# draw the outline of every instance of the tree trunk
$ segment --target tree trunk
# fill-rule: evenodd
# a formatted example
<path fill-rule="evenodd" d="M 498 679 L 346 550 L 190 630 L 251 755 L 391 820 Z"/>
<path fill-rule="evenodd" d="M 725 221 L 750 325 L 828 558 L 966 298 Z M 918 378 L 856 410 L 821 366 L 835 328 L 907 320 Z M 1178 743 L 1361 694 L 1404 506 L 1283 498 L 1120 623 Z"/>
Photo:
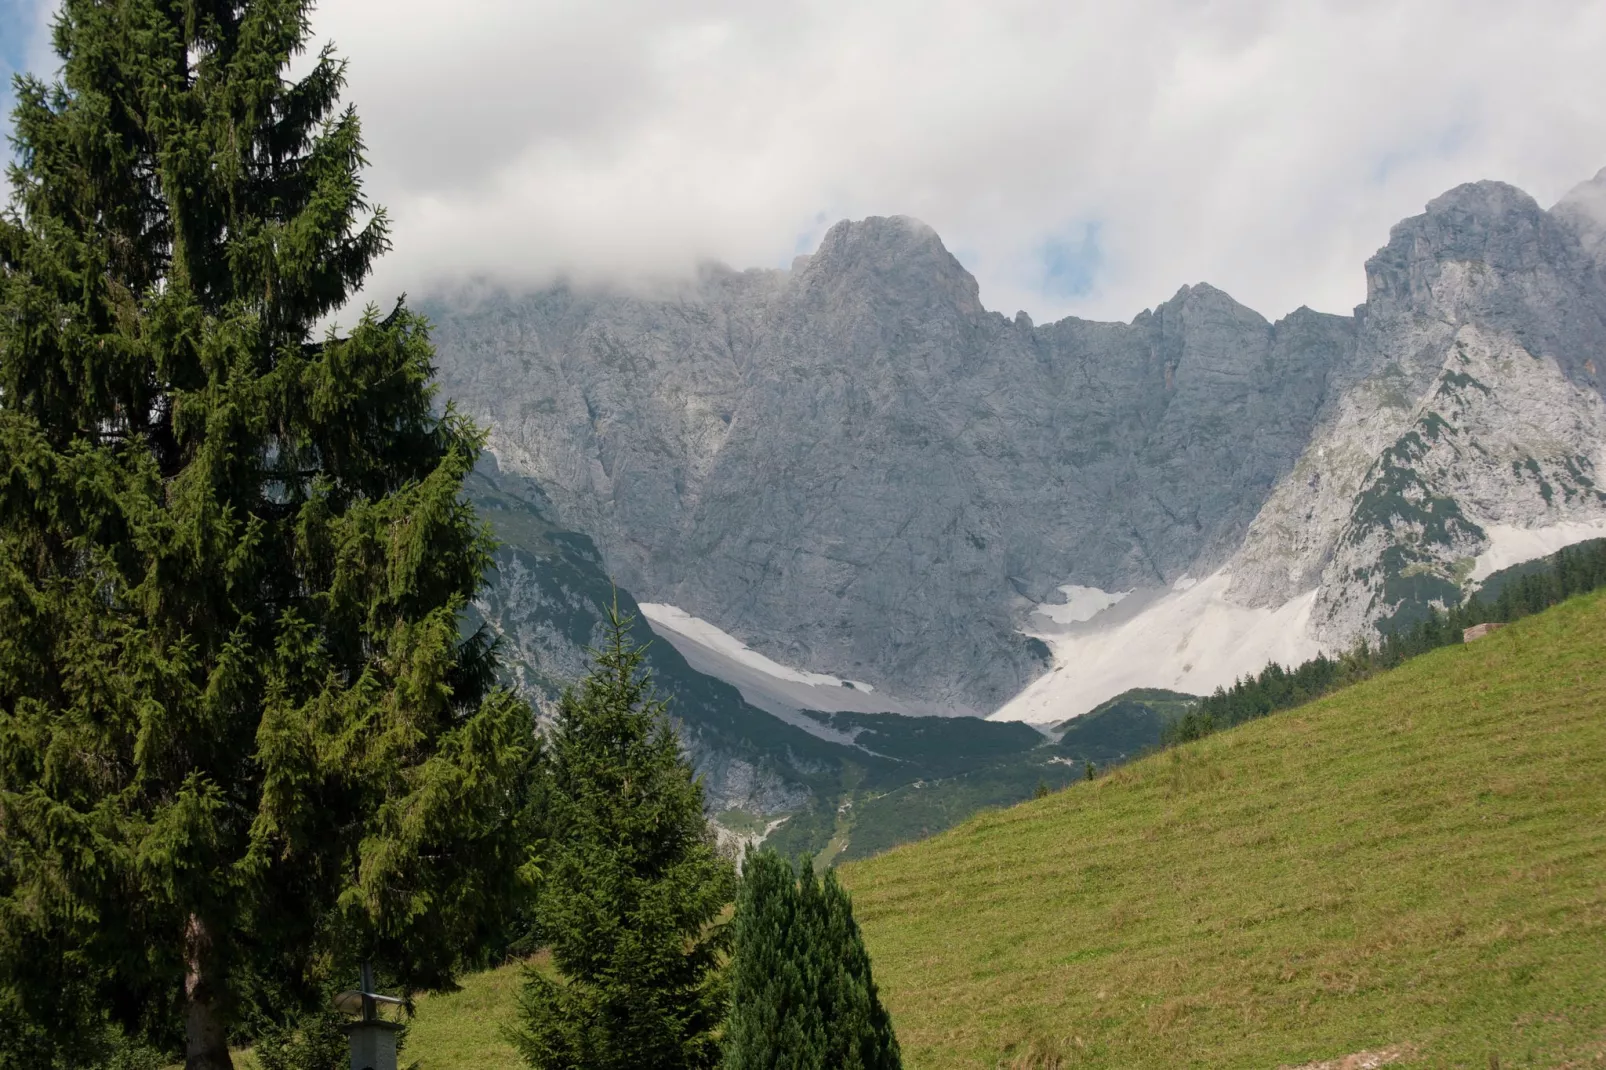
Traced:
<path fill-rule="evenodd" d="M 223 995 L 211 934 L 205 921 L 192 914 L 185 930 L 185 1017 L 186 1047 L 185 1070 L 233 1070 L 228 1044 L 227 1028 L 219 1006 Z"/>

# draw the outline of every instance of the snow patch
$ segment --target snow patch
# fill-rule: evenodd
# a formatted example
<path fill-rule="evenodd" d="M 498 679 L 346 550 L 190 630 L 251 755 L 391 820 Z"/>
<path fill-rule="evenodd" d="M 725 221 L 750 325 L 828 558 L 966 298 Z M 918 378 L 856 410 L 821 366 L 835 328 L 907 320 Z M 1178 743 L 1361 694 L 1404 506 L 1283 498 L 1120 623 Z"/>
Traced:
<path fill-rule="evenodd" d="M 1073 585 L 1063 585 L 1057 589 L 1065 595 L 1065 602 L 1054 604 L 1044 603 L 1037 606 L 1034 612 L 1057 624 L 1087 622 L 1101 612 L 1121 602 L 1130 592 L 1110 593 L 1097 588 Z"/>
<path fill-rule="evenodd" d="M 1594 538 L 1606 537 L 1606 518 L 1585 521 L 1566 521 L 1540 528 L 1524 528 L 1513 525 L 1490 524 L 1485 526 L 1485 532 L 1490 540 L 1490 547 L 1477 556 L 1469 579 L 1480 581 L 1504 568 L 1551 555 L 1568 546 Z"/>
<path fill-rule="evenodd" d="M 692 640 L 740 664 L 780 680 L 808 685 L 838 688 L 848 686 L 868 694 L 874 690 L 868 683 L 848 680 L 829 675 L 794 669 L 780 664 L 745 645 L 741 641 L 708 622 L 693 616 L 673 605 L 657 603 L 639 603 L 641 611 L 655 630 L 671 632 Z"/>
<path fill-rule="evenodd" d="M 1015 720 L 1038 724 L 1058 722 L 1081 714 L 1133 687 L 1161 687 L 1194 694 L 1208 694 L 1242 676 L 1259 672 L 1269 661 L 1294 666 L 1322 652 L 1311 633 L 1310 618 L 1317 591 L 1311 590 L 1274 609 L 1241 606 L 1225 598 L 1231 575 L 1224 568 L 1185 589 L 1164 591 L 1120 620 L 1054 632 L 1028 632 L 1051 646 L 1055 666 L 988 717 L 992 720 Z"/>

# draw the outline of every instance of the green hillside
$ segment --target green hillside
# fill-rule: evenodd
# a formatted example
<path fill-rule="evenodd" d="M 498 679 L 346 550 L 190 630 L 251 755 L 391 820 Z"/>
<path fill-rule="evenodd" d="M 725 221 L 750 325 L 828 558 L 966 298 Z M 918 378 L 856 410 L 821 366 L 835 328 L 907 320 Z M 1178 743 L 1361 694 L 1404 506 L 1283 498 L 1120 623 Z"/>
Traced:
<path fill-rule="evenodd" d="M 1444 648 L 1327 698 L 1128 765 L 1104 778 L 973 820 L 937 837 L 843 869 L 911 1070 L 953 1067 L 1280 1067 L 1386 1051 L 1403 1067 L 1606 1066 L 1606 595 L 1578 598 L 1471 644 Z"/>
<path fill-rule="evenodd" d="M 837 797 L 835 805 L 794 816 L 770 841 L 783 855 L 815 854 L 817 866 L 870 857 L 900 844 L 916 841 L 946 830 L 981 811 L 1011 806 L 1032 797 L 1039 788 L 1058 791 L 1082 777 L 1089 760 L 1101 768 L 1127 761 L 1159 745 L 1164 725 L 1192 706 L 1196 697 L 1158 689 L 1134 689 L 1110 700 L 1086 714 L 1057 726 L 1060 737 L 1052 741 L 1027 724 L 960 717 L 942 718 L 846 713 L 813 715 L 840 730 L 858 730 L 857 743 L 894 762 L 891 768 L 865 765 L 860 780 Z"/>
<path fill-rule="evenodd" d="M 1352 1053 L 1385 1053 L 1399 1067 L 1606 1067 L 1606 594 L 1577 599 L 1468 645 L 1443 648 L 1338 694 L 1137 762 L 1044 799 L 978 817 L 935 838 L 843 867 L 910 1069 L 983 1068 L 1339 1066 Z M 499 1031 L 511 1018 L 518 965 L 467 978 L 462 993 L 422 997 L 406 1054 L 425 1070 L 517 1066 Z"/>

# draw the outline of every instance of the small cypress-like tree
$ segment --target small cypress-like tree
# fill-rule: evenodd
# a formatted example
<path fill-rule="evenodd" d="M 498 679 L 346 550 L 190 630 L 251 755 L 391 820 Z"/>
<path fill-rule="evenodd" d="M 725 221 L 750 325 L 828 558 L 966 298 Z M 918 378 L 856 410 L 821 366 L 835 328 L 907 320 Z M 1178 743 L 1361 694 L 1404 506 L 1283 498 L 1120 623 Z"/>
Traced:
<path fill-rule="evenodd" d="M 519 799 L 535 749 L 528 706 L 492 685 L 491 643 L 460 634 L 459 618 L 488 564 L 488 534 L 460 493 L 481 444 L 475 428 L 434 408 L 427 324 L 400 305 L 384 320 L 370 310 L 345 339 L 314 330 L 356 290 L 387 243 L 385 219 L 361 195 L 362 146 L 356 113 L 338 107 L 344 67 L 327 49 L 296 82 L 286 72 L 306 41 L 311 0 L 63 0 L 54 29 L 62 81 L 18 80 L 12 208 L 0 216 L 0 1036 L 28 1046 L 33 1066 L 80 1059 L 73 1045 L 113 1020 L 184 1053 L 189 1070 L 228 1070 L 230 1033 L 246 1018 L 251 990 L 314 1002 L 321 973 L 370 958 L 404 986 L 442 983 L 520 894 L 526 849 Z"/>
<path fill-rule="evenodd" d="M 869 957 L 852 913 L 850 898 L 830 870 L 820 881 L 805 860 L 799 877 L 777 853 L 765 850 L 749 853 L 744 864 L 734 926 L 734 947 L 730 970 L 731 1004 L 725 1035 L 725 1070 L 899 1070 L 901 1058 L 892 1023 L 877 994 Z"/>
<path fill-rule="evenodd" d="M 266 1029 L 255 1040 L 253 1052 L 257 1066 L 262 1070 L 347 1070 L 350 1065 L 350 1043 L 343 1027 L 348 1019 L 331 1008 L 323 1008 L 304 1015 L 294 1022 Z"/>
<path fill-rule="evenodd" d="M 512 1038 L 525 1059 L 539 1070 L 687 1070 L 718 1065 L 717 1032 L 724 1010 L 724 990 L 720 966 L 728 931 L 716 921 L 734 893 L 734 867 L 718 851 L 703 810 L 703 794 L 642 663 L 644 652 L 629 636 L 633 620 L 613 606 L 592 673 L 562 697 L 548 747 L 547 851 L 537 918 L 561 981 L 531 970 L 521 997 L 521 1027 Z"/>

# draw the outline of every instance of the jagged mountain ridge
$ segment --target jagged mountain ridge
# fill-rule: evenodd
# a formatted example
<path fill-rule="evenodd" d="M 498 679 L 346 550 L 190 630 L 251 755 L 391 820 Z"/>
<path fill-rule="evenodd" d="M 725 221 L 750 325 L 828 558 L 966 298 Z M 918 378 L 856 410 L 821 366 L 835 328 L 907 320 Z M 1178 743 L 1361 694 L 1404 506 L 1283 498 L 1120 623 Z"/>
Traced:
<path fill-rule="evenodd" d="M 1210 286 L 1192 287 L 1126 326 L 1068 320 L 1038 328 L 981 309 L 973 282 L 928 229 L 909 220 L 875 219 L 833 228 L 818 253 L 790 273 L 709 271 L 690 294 L 662 301 L 559 290 L 466 313 L 435 310 L 445 391 L 492 428 L 492 446 L 504 464 L 540 480 L 566 522 L 593 535 L 619 581 L 645 599 L 672 603 L 716 623 L 782 662 L 838 673 L 977 713 L 994 707 L 1044 668 L 1041 653 L 1016 632 L 1021 611 L 1069 581 L 1113 589 L 1169 583 L 1204 561 L 1224 561 L 1278 478 L 1306 446 L 1330 365 L 1349 349 L 1349 321 L 1303 310 L 1274 326 Z"/>
<path fill-rule="evenodd" d="M 1489 526 L 1535 527 L 1606 516 L 1606 497 L 1596 485 L 1606 454 L 1606 409 L 1601 396 L 1606 354 L 1606 279 L 1586 246 L 1606 184 L 1605 170 L 1548 213 L 1516 188 L 1488 181 L 1457 187 L 1393 229 L 1389 244 L 1367 263 L 1368 299 L 1358 310 L 1353 380 L 1336 393 L 1309 446 L 1257 518 L 1233 563 L 1230 596 L 1254 605 L 1273 605 L 1315 587 L 1319 591 L 1312 622 L 1317 639 L 1341 647 L 1377 628 L 1419 619 L 1429 605 L 1458 597 L 1474 559 L 1490 545 Z"/>
<path fill-rule="evenodd" d="M 594 537 L 613 576 L 643 599 L 679 605 L 788 665 L 860 679 L 961 712 L 987 712 L 1046 669 L 1045 648 L 1020 635 L 1026 613 L 1065 583 L 1111 590 L 1162 587 L 1229 567 L 1231 600 L 1270 607 L 1319 586 L 1312 627 L 1326 644 L 1341 644 L 1445 592 L 1488 539 L 1487 524 L 1599 517 L 1600 362 L 1606 354 L 1600 259 L 1602 175 L 1547 213 L 1519 190 L 1493 182 L 1458 187 L 1400 226 L 1368 267 L 1368 301 L 1347 318 L 1301 309 L 1273 325 L 1211 286 L 1192 286 L 1128 324 L 1010 319 L 982 308 L 975 283 L 927 226 L 903 218 L 841 223 L 788 272 L 705 268 L 694 282 L 657 296 L 558 286 L 538 294 L 433 304 L 445 393 L 492 428 L 491 446 L 505 466 L 538 480 L 565 523 Z M 1456 427 L 1460 444 L 1424 432 Z"/>

